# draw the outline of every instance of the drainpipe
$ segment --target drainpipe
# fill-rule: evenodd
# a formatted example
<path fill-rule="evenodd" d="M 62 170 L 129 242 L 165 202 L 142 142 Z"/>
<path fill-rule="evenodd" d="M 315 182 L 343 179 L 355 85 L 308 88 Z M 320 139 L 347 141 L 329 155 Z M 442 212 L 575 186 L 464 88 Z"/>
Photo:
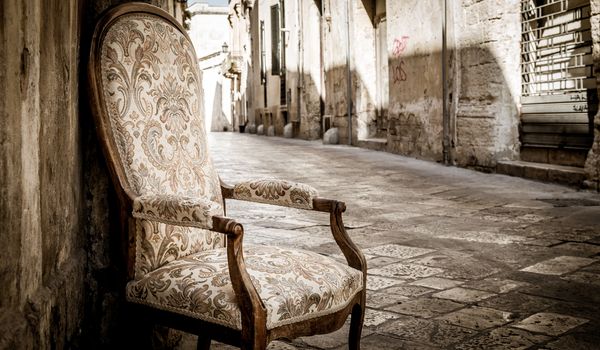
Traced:
<path fill-rule="evenodd" d="M 347 50 L 346 54 L 347 74 L 347 103 L 348 125 L 348 145 L 352 145 L 352 111 L 353 107 L 352 92 L 352 78 L 351 55 L 350 57 L 351 49 L 350 20 L 351 9 L 349 4 L 351 0 L 346 0 L 346 7 L 347 13 L 346 17 L 347 39 Z"/>
<path fill-rule="evenodd" d="M 448 93 L 447 70 L 447 40 L 446 36 L 447 32 L 446 28 L 447 14 L 447 0 L 443 0 L 442 30 L 442 78 L 443 100 L 443 162 L 446 166 L 451 164 L 450 153 L 450 120 L 448 104 Z"/>
<path fill-rule="evenodd" d="M 298 36 L 298 46 L 297 69 L 298 74 L 297 83 L 297 114 L 296 118 L 299 123 L 301 123 L 301 112 L 302 92 L 304 85 L 304 63 L 303 36 L 303 21 L 302 4 L 301 0 L 296 0 L 297 12 Z"/>

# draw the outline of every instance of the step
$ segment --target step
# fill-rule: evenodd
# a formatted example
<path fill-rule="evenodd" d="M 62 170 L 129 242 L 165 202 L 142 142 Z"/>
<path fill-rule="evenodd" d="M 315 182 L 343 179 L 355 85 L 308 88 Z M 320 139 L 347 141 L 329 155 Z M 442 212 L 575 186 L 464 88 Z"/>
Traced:
<path fill-rule="evenodd" d="M 386 150 L 387 142 L 387 138 L 366 138 L 368 139 L 363 139 L 358 141 L 358 146 L 362 148 L 366 148 L 368 149 L 380 151 L 384 151 Z"/>
<path fill-rule="evenodd" d="M 582 167 L 565 166 L 552 164 L 521 161 L 499 161 L 496 168 L 497 173 L 541 181 L 557 183 L 571 186 L 580 187 L 582 186 L 585 179 L 585 173 Z"/>

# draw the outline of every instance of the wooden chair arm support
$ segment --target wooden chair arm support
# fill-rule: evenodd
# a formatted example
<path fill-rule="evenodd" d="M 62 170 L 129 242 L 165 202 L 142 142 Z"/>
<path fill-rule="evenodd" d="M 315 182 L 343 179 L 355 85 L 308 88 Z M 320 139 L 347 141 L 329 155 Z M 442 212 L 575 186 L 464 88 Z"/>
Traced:
<path fill-rule="evenodd" d="M 363 272 L 363 279 L 366 284 L 367 266 L 366 259 L 360 250 L 347 234 L 343 223 L 342 214 L 346 211 L 346 206 L 344 202 L 322 198 L 315 198 L 313 201 L 313 210 L 323 212 L 330 212 L 330 224 L 333 237 L 340 248 L 346 259 L 348 265 Z"/>
<path fill-rule="evenodd" d="M 241 311 L 242 319 L 242 333 L 250 332 L 263 331 L 266 338 L 266 308 L 256 289 L 246 268 L 243 253 L 243 226 L 233 219 L 225 217 L 216 216 L 212 218 L 213 220 L 213 226 L 211 230 L 225 234 L 227 239 L 227 254 L 229 273 L 233 289 Z M 262 327 L 256 327 L 256 325 L 262 325 Z"/>
<path fill-rule="evenodd" d="M 234 186 L 227 184 L 219 177 L 223 199 L 233 199 L 234 190 Z"/>
<path fill-rule="evenodd" d="M 256 289 L 246 268 L 243 253 L 243 226 L 232 219 L 221 217 L 213 217 L 213 230 L 223 233 L 227 235 L 227 255 L 230 278 L 241 311 L 242 319 L 242 333 L 264 333 L 263 336 L 266 337 L 266 319 L 267 315 L 266 308 Z"/>

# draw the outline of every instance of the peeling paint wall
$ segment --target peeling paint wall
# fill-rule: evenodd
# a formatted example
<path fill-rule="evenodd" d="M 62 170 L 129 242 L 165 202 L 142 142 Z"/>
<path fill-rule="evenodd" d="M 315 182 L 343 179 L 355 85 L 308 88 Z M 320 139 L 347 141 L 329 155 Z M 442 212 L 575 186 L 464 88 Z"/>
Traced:
<path fill-rule="evenodd" d="M 119 277 L 124 266 L 120 256 L 120 238 L 114 222 L 112 186 L 99 148 L 86 97 L 85 62 L 93 26 L 101 12 L 120 1 L 83 1 L 36 0 L 32 1 L 5 1 L 0 3 L 0 127 L 0 216 L 4 246 L 0 254 L 0 349 L 28 349 L 109 347 L 120 340 L 119 333 L 124 327 L 122 317 L 122 281 Z M 182 14 L 182 5 L 171 0 L 171 10 Z"/>

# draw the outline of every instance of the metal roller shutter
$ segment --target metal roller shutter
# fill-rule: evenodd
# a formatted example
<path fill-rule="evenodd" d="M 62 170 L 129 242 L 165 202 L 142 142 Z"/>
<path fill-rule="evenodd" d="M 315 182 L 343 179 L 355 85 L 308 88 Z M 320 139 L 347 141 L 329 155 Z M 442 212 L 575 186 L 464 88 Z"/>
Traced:
<path fill-rule="evenodd" d="M 596 82 L 593 73 L 592 46 L 590 23 L 590 0 L 521 0 L 522 26 L 522 92 L 521 139 L 523 147 L 538 147 L 583 150 L 590 148 L 593 140 L 591 119 L 598 109 Z"/>

